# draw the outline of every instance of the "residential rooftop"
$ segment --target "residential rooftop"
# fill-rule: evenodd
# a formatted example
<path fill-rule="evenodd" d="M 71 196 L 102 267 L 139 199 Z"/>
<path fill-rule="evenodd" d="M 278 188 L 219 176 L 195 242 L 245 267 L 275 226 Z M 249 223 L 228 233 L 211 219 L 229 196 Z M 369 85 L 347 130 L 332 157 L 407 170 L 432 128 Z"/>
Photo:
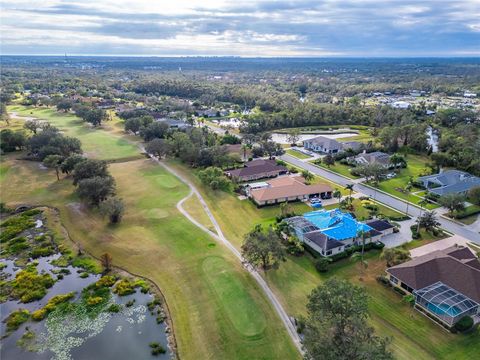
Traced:
<path fill-rule="evenodd" d="M 468 247 L 453 246 L 446 249 L 437 251 L 418 257 L 406 262 L 387 269 L 388 273 L 401 281 L 413 289 L 421 289 L 438 282 L 440 282 L 458 291 L 480 304 L 480 262 L 473 252 Z"/>
<path fill-rule="evenodd" d="M 344 213 L 338 209 L 332 210 L 321 210 L 309 212 L 304 214 L 303 217 L 322 231 L 322 233 L 336 240 L 342 240 L 357 237 L 359 232 L 365 232 L 368 236 L 373 235 L 374 229 L 368 225 L 355 220 L 352 215 L 348 213 Z M 378 235 L 376 231 L 374 235 Z"/>
<path fill-rule="evenodd" d="M 465 193 L 472 188 L 480 186 L 480 178 L 463 171 L 457 170 L 447 170 L 440 173 L 426 176 L 419 177 L 418 181 L 422 182 L 427 189 L 431 192 L 441 196 L 444 195 L 454 193 Z"/>

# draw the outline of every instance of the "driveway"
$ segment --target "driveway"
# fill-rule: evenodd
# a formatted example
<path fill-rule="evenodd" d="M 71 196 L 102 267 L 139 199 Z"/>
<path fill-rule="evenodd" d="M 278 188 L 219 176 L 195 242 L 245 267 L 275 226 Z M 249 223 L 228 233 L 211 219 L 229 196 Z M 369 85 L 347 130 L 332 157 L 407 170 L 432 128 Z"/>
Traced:
<path fill-rule="evenodd" d="M 394 197 L 388 194 L 379 191 L 360 183 L 356 184 L 353 180 L 344 177 L 302 161 L 292 156 L 285 154 L 280 157 L 281 160 L 288 162 L 296 166 L 307 170 L 315 174 L 323 177 L 344 187 L 348 184 L 354 184 L 354 190 L 364 194 L 405 214 L 408 206 L 408 214 L 414 218 L 419 217 L 423 210 L 416 206 Z M 480 234 L 469 227 L 464 226 L 439 216 L 438 219 L 442 228 L 453 234 L 457 234 L 466 238 L 473 242 L 480 244 Z"/>

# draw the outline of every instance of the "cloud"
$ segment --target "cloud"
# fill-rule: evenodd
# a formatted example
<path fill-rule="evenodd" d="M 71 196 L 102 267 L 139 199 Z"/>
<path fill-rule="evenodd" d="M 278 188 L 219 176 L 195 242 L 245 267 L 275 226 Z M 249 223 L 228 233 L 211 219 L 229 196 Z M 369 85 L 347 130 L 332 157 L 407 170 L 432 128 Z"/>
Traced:
<path fill-rule="evenodd" d="M 442 56 L 480 53 L 480 2 L 476 0 L 427 0 L 420 2 L 413 0 L 394 1 L 390 0 L 307 0 L 285 1 L 211 0 L 202 2 L 191 0 L 162 1 L 138 0 L 134 2 L 127 0 L 1 0 L 1 51 L 5 54 L 52 54 L 56 53 L 118 55 L 228 55 L 251 56 L 324 56 L 334 55 L 355 56 Z"/>

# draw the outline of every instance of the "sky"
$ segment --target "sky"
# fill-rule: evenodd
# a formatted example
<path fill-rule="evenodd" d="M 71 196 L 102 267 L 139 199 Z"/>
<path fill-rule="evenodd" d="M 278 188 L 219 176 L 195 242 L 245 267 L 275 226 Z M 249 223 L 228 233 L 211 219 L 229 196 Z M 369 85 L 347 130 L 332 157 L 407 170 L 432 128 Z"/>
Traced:
<path fill-rule="evenodd" d="M 299 0 L 295 1 L 197 0 L 0 0 L 1 54 L 42 55 L 68 54 L 73 55 L 207 56 L 273 57 L 278 56 L 330 56 L 353 57 L 480 56 L 480 0 Z"/>

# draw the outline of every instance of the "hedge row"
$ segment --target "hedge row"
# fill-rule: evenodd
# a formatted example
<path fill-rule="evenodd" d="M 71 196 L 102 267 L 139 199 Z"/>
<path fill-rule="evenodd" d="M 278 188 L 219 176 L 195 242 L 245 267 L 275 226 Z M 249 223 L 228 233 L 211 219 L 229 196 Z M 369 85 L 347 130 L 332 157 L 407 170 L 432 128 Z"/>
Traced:
<path fill-rule="evenodd" d="M 345 250 L 344 252 L 336 254 L 330 257 L 334 262 L 351 256 L 354 252 L 359 252 L 363 249 L 361 245 L 356 245 L 358 246 L 353 246 Z M 380 242 L 374 242 L 366 244 L 364 250 L 367 251 L 373 249 L 378 249 L 380 250 L 384 248 L 385 244 L 384 244 Z"/>

